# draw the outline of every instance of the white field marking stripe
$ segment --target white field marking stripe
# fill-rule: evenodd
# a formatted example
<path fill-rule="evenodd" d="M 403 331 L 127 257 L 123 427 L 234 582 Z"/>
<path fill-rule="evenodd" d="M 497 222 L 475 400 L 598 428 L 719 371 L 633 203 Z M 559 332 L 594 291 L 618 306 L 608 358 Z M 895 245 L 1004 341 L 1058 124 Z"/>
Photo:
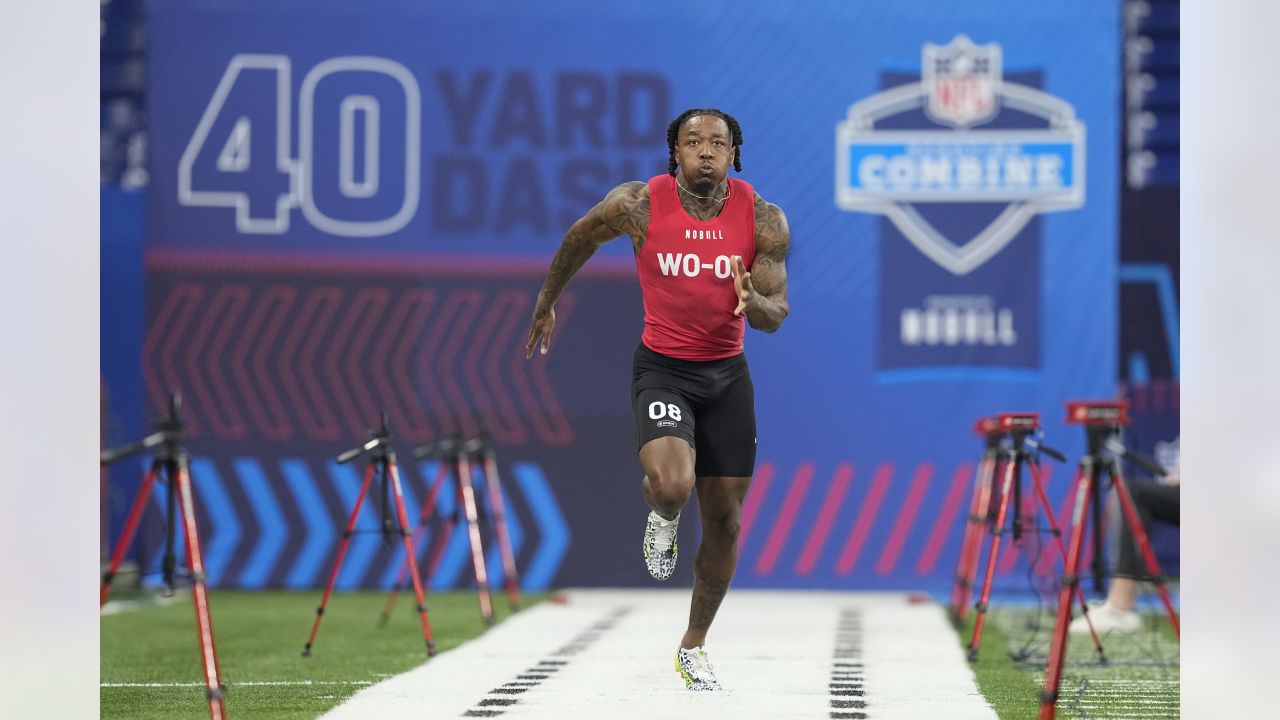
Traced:
<path fill-rule="evenodd" d="M 1122 696 L 1127 695 L 1138 697 L 1176 697 L 1181 689 L 1176 686 L 1160 689 L 1142 689 L 1104 688 L 1090 686 L 1083 689 L 1084 695 Z M 1081 686 L 1062 687 L 1063 691 L 1069 689 L 1073 692 L 1081 692 Z"/>
<path fill-rule="evenodd" d="M 1085 692 L 1090 693 L 1124 693 L 1147 694 L 1169 694 L 1176 693 L 1179 689 L 1179 683 L 1174 683 L 1163 685 L 1096 685 L 1091 679 Z M 1060 687 L 1069 687 L 1076 691 L 1080 689 L 1081 685 L 1077 683 L 1065 683 L 1060 683 Z M 1043 679 L 1037 684 L 1043 684 Z"/>
<path fill-rule="evenodd" d="M 1157 697 L 1170 695 L 1173 693 L 1131 693 L 1119 690 L 1104 688 L 1096 688 L 1090 687 L 1083 690 L 1084 696 L 1096 695 L 1097 696 L 1120 696 L 1132 694 L 1135 697 Z M 1077 687 L 1076 692 L 1080 691 Z"/>
<path fill-rule="evenodd" d="M 1136 681 L 1132 680 L 1122 681 L 1113 681 L 1101 680 L 1096 677 L 1087 677 L 1075 676 L 1070 678 L 1064 677 L 1064 680 L 1087 681 L 1091 688 L 1096 687 L 1123 689 L 1164 688 L 1177 686 L 1181 680 L 1175 679 L 1164 681 Z"/>
<path fill-rule="evenodd" d="M 1113 712 L 1108 710 L 1105 715 L 1090 715 L 1087 717 L 1093 717 L 1098 720 L 1107 720 L 1111 717 L 1151 717 L 1151 713 L 1138 710 L 1131 712 Z M 1062 708 L 1062 702 L 1059 700 L 1059 707 Z"/>
<path fill-rule="evenodd" d="M 237 682 L 227 683 L 228 687 L 241 688 L 247 685 L 371 685 L 373 680 L 237 680 Z M 205 687 L 205 683 L 99 683 L 96 687 L 105 688 L 200 688 Z"/>
<path fill-rule="evenodd" d="M 1072 706 L 1079 705 L 1083 707 L 1090 707 L 1103 710 L 1120 709 L 1138 711 L 1146 708 L 1179 707 L 1181 703 L 1177 700 L 1169 700 L 1154 702 L 1135 702 L 1115 700 L 1108 700 L 1096 698 L 1091 701 L 1087 700 L 1080 702 L 1070 702 Z"/>
<path fill-rule="evenodd" d="M 1095 683 L 1099 683 L 1107 685 L 1141 685 L 1155 683 L 1175 683 L 1179 681 L 1175 678 L 1091 678 L 1088 682 Z"/>
<path fill-rule="evenodd" d="M 1116 685 L 1116 687 L 1143 687 L 1143 685 L 1176 685 L 1181 681 L 1177 678 L 1153 678 L 1144 680 L 1135 678 L 1116 679 L 1108 678 L 1097 678 L 1097 676 L 1090 676 L 1086 678 L 1082 675 L 1069 676 L 1064 674 L 1061 679 L 1088 679 L 1090 685 Z M 1037 673 L 1043 679 L 1044 673 Z"/>
<path fill-rule="evenodd" d="M 1150 695 L 1169 695 L 1176 694 L 1179 690 L 1179 685 L 1174 685 L 1157 687 L 1147 686 L 1140 687 L 1136 686 L 1128 687 L 1096 686 L 1091 683 L 1085 689 L 1085 693 L 1102 693 Z M 1080 685 L 1073 684 L 1069 686 L 1074 690 L 1080 690 Z"/>
<path fill-rule="evenodd" d="M 1174 700 L 1144 703 L 1124 701 L 1104 701 L 1096 698 L 1092 701 L 1083 701 L 1079 702 L 1068 699 L 1059 699 L 1059 707 L 1086 709 L 1091 710 L 1090 715 L 1099 714 L 1136 713 L 1142 716 L 1156 710 L 1166 710 L 1180 708 L 1180 701 Z"/>
<path fill-rule="evenodd" d="M 1098 698 L 1107 698 L 1107 702 L 1116 702 L 1115 698 L 1126 698 L 1125 702 L 1142 703 L 1146 706 L 1146 703 L 1174 702 L 1178 702 L 1178 698 L 1160 697 L 1150 697 L 1130 696 L 1130 694 L 1120 693 L 1102 693 L 1086 691 L 1080 699 L 1088 703 L 1089 697 Z"/>
<path fill-rule="evenodd" d="M 645 720 L 669 716 L 717 720 L 747 717 L 824 718 L 831 714 L 830 677 L 838 662 L 856 662 L 865 675 L 867 713 L 878 720 L 997 719 L 978 689 L 960 644 L 940 605 L 910 603 L 906 593 L 858 593 L 732 590 L 720 608 L 707 648 L 724 693 L 689 693 L 672 664 L 689 613 L 689 589 L 667 590 L 579 590 L 564 592 L 564 603 L 543 603 L 514 615 L 480 637 L 436 657 L 409 672 L 365 688 L 324 716 L 326 720 L 420 720 L 427 703 L 433 716 L 458 718 L 484 701 L 515 700 L 511 705 L 492 702 L 488 705 L 524 720 L 609 717 L 613 720 Z M 537 674 L 536 666 L 619 606 L 632 608 L 615 625 L 528 692 L 510 695 L 491 693 L 522 674 Z M 857 659 L 833 659 L 841 610 L 861 612 Z"/>
<path fill-rule="evenodd" d="M 1086 696 L 1078 700 L 1084 704 L 1106 704 L 1110 706 L 1119 705 L 1177 705 L 1181 703 L 1177 698 L 1127 698 L 1119 699 L 1112 697 L 1100 697 L 1096 696 L 1092 698 Z"/>

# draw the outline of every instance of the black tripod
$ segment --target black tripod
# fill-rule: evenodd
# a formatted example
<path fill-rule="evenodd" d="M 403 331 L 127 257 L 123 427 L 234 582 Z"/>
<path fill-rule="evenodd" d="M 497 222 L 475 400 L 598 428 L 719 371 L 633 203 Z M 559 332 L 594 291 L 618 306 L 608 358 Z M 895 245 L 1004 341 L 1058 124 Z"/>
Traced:
<path fill-rule="evenodd" d="M 385 542 L 390 544 L 397 533 L 402 539 L 412 580 L 428 656 L 435 655 L 435 644 L 432 639 L 425 596 L 417 566 L 411 528 L 405 506 L 395 453 L 389 444 L 391 437 L 386 413 L 381 413 L 381 427 L 370 431 L 370 440 L 339 455 L 335 460 L 339 463 L 346 463 L 366 453 L 370 453 L 370 460 L 340 545 L 322 601 L 316 612 L 316 618 L 302 654 L 309 657 L 317 633 L 351 539 L 363 502 L 375 475 L 380 477 L 381 527 L 373 532 L 382 533 Z M 391 513 L 392 502 L 395 510 L 394 519 Z"/>
<path fill-rule="evenodd" d="M 104 467 L 142 450 L 156 449 L 150 468 L 145 474 L 102 580 L 100 592 L 100 606 L 106 604 L 110 591 L 110 585 L 133 538 L 156 479 L 169 483 L 165 506 L 165 543 L 162 564 L 163 579 L 168 593 L 173 594 L 177 572 L 175 549 L 176 515 L 180 504 L 182 525 L 187 548 L 187 564 L 195 609 L 206 692 L 211 718 L 217 720 L 227 718 L 224 703 L 225 687 L 221 681 L 207 594 L 202 554 L 196 523 L 189 465 L 189 455 L 182 446 L 183 423 L 179 415 L 181 396 L 175 392 L 170 397 L 168 417 L 155 423 L 157 431 L 139 441 L 100 453 L 100 462 Z"/>

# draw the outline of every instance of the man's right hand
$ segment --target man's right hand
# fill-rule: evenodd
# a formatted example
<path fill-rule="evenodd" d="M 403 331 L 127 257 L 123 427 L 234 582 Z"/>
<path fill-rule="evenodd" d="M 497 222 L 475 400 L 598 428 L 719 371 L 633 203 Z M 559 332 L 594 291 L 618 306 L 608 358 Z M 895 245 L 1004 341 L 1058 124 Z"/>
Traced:
<path fill-rule="evenodd" d="M 540 305 L 535 308 L 531 328 L 526 346 L 526 359 L 531 358 L 535 348 L 541 339 L 541 354 L 545 355 L 549 352 L 551 337 L 555 324 L 555 315 L 553 306 L 543 309 Z"/>

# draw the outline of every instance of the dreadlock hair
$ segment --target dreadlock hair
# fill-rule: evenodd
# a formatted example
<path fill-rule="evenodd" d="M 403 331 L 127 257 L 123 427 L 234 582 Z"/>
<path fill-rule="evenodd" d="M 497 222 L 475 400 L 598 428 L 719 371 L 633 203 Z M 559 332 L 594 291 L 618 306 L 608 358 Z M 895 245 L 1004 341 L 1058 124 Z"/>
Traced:
<path fill-rule="evenodd" d="M 678 164 L 675 155 L 675 149 L 679 128 L 692 116 L 714 116 L 720 118 L 727 124 L 731 137 L 731 145 L 734 150 L 733 168 L 738 172 L 742 171 L 740 158 L 743 141 L 742 131 L 737 120 L 732 116 L 718 109 L 712 108 L 694 108 L 685 111 L 675 118 L 668 127 L 667 136 L 669 152 L 668 174 L 675 177 Z"/>

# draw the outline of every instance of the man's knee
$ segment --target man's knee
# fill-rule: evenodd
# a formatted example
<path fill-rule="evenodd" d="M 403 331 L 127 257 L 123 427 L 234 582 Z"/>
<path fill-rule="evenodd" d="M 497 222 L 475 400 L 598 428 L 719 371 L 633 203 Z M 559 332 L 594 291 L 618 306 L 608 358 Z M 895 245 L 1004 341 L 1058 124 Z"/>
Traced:
<path fill-rule="evenodd" d="M 708 538 L 725 543 L 736 543 L 740 530 L 740 511 L 737 507 L 732 509 L 704 511 L 702 515 L 702 527 L 704 538 Z"/>
<path fill-rule="evenodd" d="M 684 471 L 678 468 L 667 467 L 652 469 L 647 475 L 651 495 L 654 503 L 658 505 L 664 514 L 673 515 L 677 512 L 687 503 L 694 484 L 694 477 L 691 469 Z"/>

